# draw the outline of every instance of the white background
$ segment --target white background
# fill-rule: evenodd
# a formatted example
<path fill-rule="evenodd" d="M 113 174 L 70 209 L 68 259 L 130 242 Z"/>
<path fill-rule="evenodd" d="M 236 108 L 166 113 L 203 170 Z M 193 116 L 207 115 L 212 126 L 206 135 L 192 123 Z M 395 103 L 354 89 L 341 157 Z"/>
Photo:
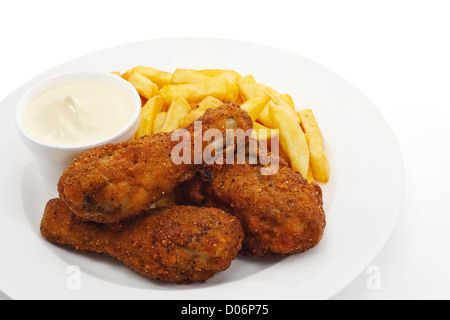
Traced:
<path fill-rule="evenodd" d="M 351 82 L 370 98 L 385 117 L 397 137 L 404 158 L 406 174 L 406 186 L 404 204 L 394 231 L 385 247 L 372 263 L 380 273 L 380 287 L 374 289 L 367 285 L 371 275 L 365 271 L 335 299 L 450 299 L 450 209 L 448 181 L 450 177 L 450 154 L 448 142 L 450 135 L 450 2 L 430 0 L 326 1 L 322 0 L 310 1 L 258 0 L 196 1 L 80 0 L 48 1 L 1 0 L 0 7 L 0 101 L 23 84 L 46 70 L 83 55 L 124 44 L 158 38 L 192 36 L 224 38 L 252 41 L 292 51 L 322 64 Z"/>

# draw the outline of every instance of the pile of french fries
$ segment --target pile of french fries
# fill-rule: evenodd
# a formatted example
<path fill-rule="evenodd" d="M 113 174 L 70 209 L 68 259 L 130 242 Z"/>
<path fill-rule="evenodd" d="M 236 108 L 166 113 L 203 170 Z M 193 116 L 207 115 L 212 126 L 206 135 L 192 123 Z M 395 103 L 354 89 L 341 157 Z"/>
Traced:
<path fill-rule="evenodd" d="M 309 181 L 327 182 L 329 178 L 329 164 L 324 149 L 322 135 L 312 110 L 308 109 L 296 111 L 293 99 L 289 94 L 281 94 L 274 89 L 266 85 L 258 83 L 252 75 L 241 76 L 238 72 L 232 70 L 212 69 L 200 70 L 178 69 L 171 73 L 145 66 L 137 66 L 122 74 L 118 72 L 112 72 L 126 80 L 134 86 L 142 98 L 141 121 L 135 136 L 136 139 L 146 135 L 151 135 L 161 132 L 169 132 L 187 126 L 202 116 L 208 108 L 216 108 L 228 101 L 233 101 L 247 111 L 254 122 L 254 137 L 258 139 L 270 139 L 278 135 L 280 147 L 280 156 L 286 160 L 294 170 L 298 171 Z"/>

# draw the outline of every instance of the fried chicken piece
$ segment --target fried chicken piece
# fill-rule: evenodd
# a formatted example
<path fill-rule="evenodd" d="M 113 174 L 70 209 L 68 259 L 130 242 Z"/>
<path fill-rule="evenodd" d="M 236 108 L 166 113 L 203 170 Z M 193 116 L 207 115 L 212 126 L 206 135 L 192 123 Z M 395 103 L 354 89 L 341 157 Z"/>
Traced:
<path fill-rule="evenodd" d="M 41 234 L 50 242 L 70 246 L 82 251 L 92 251 L 109 255 L 123 262 L 131 269 L 151 279 L 156 279 L 178 283 L 188 283 L 207 280 L 218 272 L 226 270 L 238 253 L 243 237 L 243 232 L 239 222 L 236 218 L 218 209 L 180 206 L 176 206 L 151 210 L 121 224 L 119 230 L 104 224 L 80 221 L 60 199 L 52 199 L 47 204 L 41 223 Z"/>
<path fill-rule="evenodd" d="M 175 189 L 179 203 L 220 208 L 230 213 L 239 219 L 243 227 L 245 235 L 241 254 L 247 256 L 262 256 L 267 257 L 282 256 L 305 251 L 314 247 L 318 244 L 322 237 L 326 223 L 323 209 L 322 192 L 320 186 L 315 183 L 309 183 L 297 172 L 288 166 L 286 162 L 280 159 L 278 172 L 273 175 L 261 175 L 261 165 L 240 164 L 206 167 L 191 180 L 185 182 Z"/>
<path fill-rule="evenodd" d="M 101 223 L 116 223 L 129 218 L 149 209 L 152 204 L 171 192 L 180 183 L 191 178 L 198 169 L 199 164 L 194 164 L 194 151 L 189 164 L 174 164 L 171 157 L 172 149 L 181 142 L 171 140 L 172 133 L 161 133 L 153 136 L 145 136 L 138 140 L 127 143 L 108 145 L 92 149 L 81 155 L 73 161 L 62 175 L 58 184 L 59 197 L 79 218 L 85 221 L 93 221 Z M 209 109 L 199 120 L 202 124 L 202 130 L 194 129 L 194 123 L 185 128 L 190 135 L 191 150 L 194 150 L 194 131 L 196 137 L 209 129 L 218 129 L 224 136 L 227 129 L 239 128 L 246 130 L 252 128 L 252 121 L 246 112 L 234 103 L 230 102 L 216 109 Z M 207 142 L 202 141 L 202 150 L 207 146 Z M 222 143 L 220 140 L 213 143 Z"/>

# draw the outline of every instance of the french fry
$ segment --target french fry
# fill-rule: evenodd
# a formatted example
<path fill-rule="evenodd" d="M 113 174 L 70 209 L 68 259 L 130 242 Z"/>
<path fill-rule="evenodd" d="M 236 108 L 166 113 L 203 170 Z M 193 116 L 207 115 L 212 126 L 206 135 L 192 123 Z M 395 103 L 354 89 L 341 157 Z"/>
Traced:
<path fill-rule="evenodd" d="M 280 130 L 274 129 L 276 133 L 277 134 L 272 137 L 275 139 L 271 139 L 266 142 L 268 142 L 269 150 L 272 153 L 274 153 L 274 149 L 272 147 L 273 144 L 277 144 L 278 146 L 278 156 L 285 161 L 290 166 L 291 166 L 290 161 L 290 159 L 287 153 L 283 148 L 284 147 L 280 144 L 280 140 L 279 131 Z"/>
<path fill-rule="evenodd" d="M 295 112 L 295 104 L 293 98 L 288 94 L 281 94 L 282 99 L 286 101 L 291 107 Z"/>
<path fill-rule="evenodd" d="M 193 102 L 195 103 L 201 101 L 208 96 L 213 96 L 222 101 L 235 101 L 238 95 L 238 90 L 236 86 L 228 80 L 211 78 L 210 80 L 194 84 L 165 85 L 160 91 L 160 93 L 166 103 L 169 104 L 177 97 L 182 97 L 189 103 Z"/>
<path fill-rule="evenodd" d="M 147 99 L 149 99 L 157 95 L 158 95 L 159 90 L 157 85 L 140 73 L 135 71 L 134 71 L 129 76 L 127 81 L 131 83 L 136 89 L 140 95 Z"/>
<path fill-rule="evenodd" d="M 164 124 L 165 120 L 167 116 L 167 112 L 159 112 L 161 113 L 157 114 L 153 123 L 153 134 L 156 134 L 162 132 L 162 128 Z"/>
<path fill-rule="evenodd" d="M 274 127 L 279 130 L 280 143 L 281 147 L 285 150 L 289 158 L 292 168 L 300 173 L 305 179 L 307 176 L 309 165 L 309 148 L 304 134 L 299 124 L 286 109 L 273 103 L 269 105 L 269 113 L 273 121 Z"/>
<path fill-rule="evenodd" d="M 190 102 L 189 104 L 191 108 L 191 110 L 192 110 L 198 107 L 198 103 L 196 103 Z"/>
<path fill-rule="evenodd" d="M 329 163 L 327 158 L 325 154 L 323 142 L 321 133 L 315 117 L 311 109 L 305 109 L 298 112 L 301 121 L 301 125 L 304 129 L 307 142 L 309 147 L 310 159 L 312 173 L 315 179 L 321 182 L 327 182 L 329 179 Z"/>
<path fill-rule="evenodd" d="M 268 127 L 274 128 L 273 120 L 269 112 L 269 105 L 276 105 L 282 108 L 289 113 L 292 118 L 298 123 L 300 120 L 299 116 L 290 106 L 286 104 L 282 104 L 280 105 L 275 102 L 272 99 L 268 104 L 266 108 L 261 112 L 258 118 L 258 121 Z"/>
<path fill-rule="evenodd" d="M 147 103 L 148 99 L 145 98 L 140 95 L 141 103 L 141 108 Z"/>
<path fill-rule="evenodd" d="M 121 73 L 117 71 L 114 71 L 110 73 L 114 75 L 115 75 L 120 77 L 121 75 Z"/>
<path fill-rule="evenodd" d="M 277 105 L 290 107 L 295 114 L 295 106 L 294 106 L 292 98 L 288 95 L 283 95 L 274 89 L 268 86 L 263 84 L 259 84 L 259 86 L 263 89 L 266 94 L 270 96 L 270 97 Z"/>
<path fill-rule="evenodd" d="M 199 118 L 205 113 L 207 109 L 212 108 L 214 109 L 217 108 L 223 104 L 222 101 L 221 101 L 214 97 L 210 96 L 208 96 L 199 103 L 197 104 L 196 108 L 192 109 L 185 117 L 181 119 L 179 123 L 179 127 L 185 127 L 190 124 L 192 123 Z"/>
<path fill-rule="evenodd" d="M 214 77 L 221 74 L 227 70 L 219 69 L 205 69 L 197 71 L 202 74 L 210 77 Z"/>
<path fill-rule="evenodd" d="M 197 108 L 196 108 L 194 109 L 193 109 L 185 116 L 181 119 L 180 118 L 179 127 L 181 128 L 185 127 L 192 123 L 198 119 L 203 115 L 205 111 Z"/>
<path fill-rule="evenodd" d="M 275 123 L 274 125 L 273 120 L 269 112 L 269 106 L 270 104 L 274 104 L 272 100 L 270 100 L 266 107 L 263 110 L 258 117 L 257 120 L 258 121 L 262 124 L 266 126 L 266 127 L 273 128 L 275 127 Z"/>
<path fill-rule="evenodd" d="M 190 111 L 190 106 L 185 99 L 180 97 L 176 97 L 172 102 L 167 113 L 164 123 L 161 129 L 161 132 L 171 132 L 179 128 L 179 124 L 180 120 L 184 118 Z"/>
<path fill-rule="evenodd" d="M 241 105 L 245 102 L 241 95 L 238 95 L 237 99 L 235 101 L 236 104 Z"/>
<path fill-rule="evenodd" d="M 178 69 L 173 73 L 172 80 L 172 84 L 192 84 L 199 83 L 205 81 L 211 80 L 213 78 L 218 79 L 222 79 L 227 80 L 235 84 L 241 78 L 240 74 L 236 72 L 231 70 L 211 69 L 200 70 L 184 69 Z"/>
<path fill-rule="evenodd" d="M 172 73 L 161 71 L 157 69 L 149 67 L 141 66 L 137 66 L 125 72 L 122 76 L 125 80 L 128 80 L 130 75 L 134 72 L 138 72 L 150 80 L 158 86 L 158 88 L 162 88 L 163 86 L 171 84 L 172 74 Z"/>
<path fill-rule="evenodd" d="M 164 100 L 159 96 L 155 96 L 147 101 L 147 103 L 142 107 L 141 112 L 141 117 L 139 126 L 135 135 L 135 138 L 138 139 L 143 136 L 148 135 L 153 135 L 153 124 L 157 114 L 161 112 L 164 106 Z"/>
<path fill-rule="evenodd" d="M 309 183 L 310 181 L 310 183 L 315 181 L 311 166 L 311 163 L 308 169 L 307 177 L 306 178 Z"/>
<path fill-rule="evenodd" d="M 279 157 L 286 161 L 287 162 L 290 167 L 291 165 L 290 159 L 288 155 L 288 154 L 283 148 L 280 144 L 279 147 Z"/>
<path fill-rule="evenodd" d="M 275 136 L 279 135 L 279 131 L 276 129 L 272 129 L 264 126 L 254 121 L 253 125 L 253 129 L 254 129 L 252 133 L 253 138 L 254 138 L 258 140 L 268 140 Z"/>
<path fill-rule="evenodd" d="M 220 100 L 212 96 L 208 96 L 200 102 L 197 107 L 197 108 L 205 111 L 210 108 L 214 108 L 213 109 L 217 108 L 222 105 L 223 105 L 223 102 Z"/>
<path fill-rule="evenodd" d="M 257 97 L 264 97 L 266 94 L 263 88 L 257 83 L 252 75 L 248 75 L 241 78 L 237 81 L 237 85 L 239 90 L 240 95 L 246 100 Z"/>
<path fill-rule="evenodd" d="M 237 84 L 237 82 L 242 76 L 238 73 L 236 71 L 228 70 L 221 70 L 221 72 L 215 75 L 214 78 L 219 79 L 225 79 L 230 81 L 235 84 Z M 204 69 L 203 71 L 205 71 Z M 205 74 L 204 72 L 203 74 Z"/>
<path fill-rule="evenodd" d="M 258 97 L 252 98 L 244 102 L 241 106 L 242 109 L 246 110 L 254 122 L 256 120 L 267 105 L 270 100 L 271 99 L 267 96 L 262 96 L 264 97 Z"/>
<path fill-rule="evenodd" d="M 253 76 L 249 75 L 243 77 L 237 81 L 238 88 L 241 96 L 246 100 L 248 100 L 257 97 L 264 97 L 269 96 L 272 101 L 276 104 L 286 109 L 291 115 L 295 120 L 299 121 L 299 118 L 295 111 L 285 99 L 284 97 L 275 90 L 265 85 L 257 83 Z M 266 126 L 273 128 L 273 122 L 271 117 L 269 114 L 269 109 L 265 108 L 260 114 L 258 118 L 259 121 Z"/>
<path fill-rule="evenodd" d="M 289 112 L 290 112 L 291 116 L 298 121 L 300 121 L 299 117 L 295 110 L 295 108 L 293 105 L 293 100 L 291 100 L 282 95 L 278 92 L 272 88 L 268 86 L 263 84 L 259 84 L 263 89 L 267 95 L 269 95 L 272 101 L 276 104 L 284 108 Z M 268 110 L 265 111 L 268 112 Z"/>
<path fill-rule="evenodd" d="M 175 85 L 176 84 L 192 84 L 201 83 L 206 81 L 211 80 L 211 77 L 203 74 L 198 71 L 194 70 L 186 69 L 176 69 L 174 73 L 173 74 L 171 82 Z"/>

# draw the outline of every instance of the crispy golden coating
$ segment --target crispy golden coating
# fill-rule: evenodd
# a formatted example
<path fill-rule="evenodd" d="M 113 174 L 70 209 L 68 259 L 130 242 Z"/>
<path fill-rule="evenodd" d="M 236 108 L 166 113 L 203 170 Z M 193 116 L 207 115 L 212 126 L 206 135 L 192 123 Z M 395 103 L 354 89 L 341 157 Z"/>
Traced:
<path fill-rule="evenodd" d="M 144 275 L 151 279 L 156 279 L 178 283 L 187 283 L 207 280 L 215 274 L 228 268 L 240 249 L 243 236 L 243 232 L 239 222 L 236 218 L 219 209 L 179 206 L 157 209 L 144 213 L 113 228 L 105 224 L 80 221 L 60 199 L 53 199 L 48 202 L 41 223 L 41 233 L 50 242 L 71 246 L 81 251 L 92 251 L 109 255 L 123 262 L 131 269 Z"/>
<path fill-rule="evenodd" d="M 273 175 L 261 175 L 261 167 L 257 165 L 241 164 L 205 167 L 203 171 L 190 180 L 183 183 L 176 190 L 179 201 L 185 204 L 218 207 L 230 213 L 239 219 L 245 232 L 245 237 L 241 254 L 248 256 L 281 256 L 305 251 L 317 245 L 322 237 L 326 223 L 323 209 L 322 192 L 320 186 L 314 183 L 308 183 L 300 174 L 296 172 L 280 159 L 279 172 Z"/>
<path fill-rule="evenodd" d="M 58 186 L 60 199 L 82 220 L 104 223 L 117 223 L 122 220 L 127 219 L 149 209 L 151 205 L 173 190 L 175 186 L 193 176 L 199 165 L 194 163 L 193 158 L 190 164 L 174 164 L 171 157 L 172 150 L 180 141 L 171 141 L 172 133 L 161 133 L 153 136 L 145 136 L 138 140 L 128 143 L 116 144 L 95 148 L 81 155 L 71 163 L 60 179 Z M 210 109 L 198 120 L 202 122 L 202 132 L 196 132 L 202 134 L 207 130 L 214 128 L 219 130 L 224 134 L 228 128 L 239 128 L 246 130 L 252 128 L 252 121 L 248 114 L 238 106 L 231 102 L 216 109 Z M 186 127 L 191 137 L 191 150 L 194 150 L 194 124 Z M 202 148 L 206 147 L 207 143 L 203 141 Z"/>

